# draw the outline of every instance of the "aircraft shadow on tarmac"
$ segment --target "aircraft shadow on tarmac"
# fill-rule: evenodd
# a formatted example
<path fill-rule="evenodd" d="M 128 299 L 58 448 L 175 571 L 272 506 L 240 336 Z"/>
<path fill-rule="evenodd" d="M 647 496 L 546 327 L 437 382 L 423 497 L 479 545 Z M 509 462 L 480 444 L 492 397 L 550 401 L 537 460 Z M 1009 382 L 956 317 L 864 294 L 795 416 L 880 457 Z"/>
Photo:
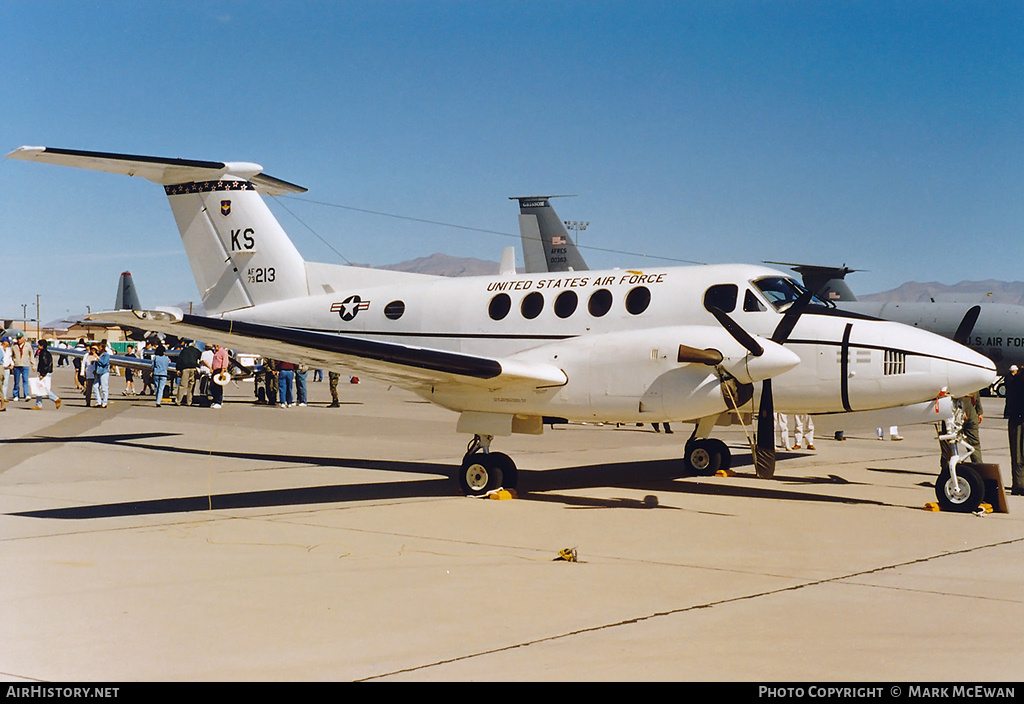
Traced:
<path fill-rule="evenodd" d="M 180 497 L 57 508 L 9 513 L 14 516 L 57 519 L 87 519 L 182 513 L 198 511 L 280 507 L 408 498 L 444 497 L 453 495 L 455 465 L 409 461 L 196 449 L 152 444 L 138 441 L 178 435 L 173 433 L 141 433 L 86 436 L 71 438 L 28 438 L 4 443 L 94 442 L 146 450 L 294 465 L 364 469 L 441 476 L 431 479 L 328 485 Z M 718 482 L 687 481 L 680 474 L 680 460 L 650 460 L 639 462 L 620 462 L 544 470 L 519 469 L 520 499 L 562 503 L 571 508 L 611 508 L 628 509 L 657 507 L 657 500 L 605 499 L 563 495 L 561 491 L 615 487 L 680 494 L 712 495 L 761 499 L 880 505 L 884 502 L 779 488 L 785 484 L 848 485 L 852 483 L 834 475 L 823 477 L 789 477 L 778 475 L 758 486 L 741 485 Z M 750 458 L 734 457 L 732 470 L 739 479 L 755 478 L 752 466 L 749 473 L 741 470 L 752 465 Z"/>

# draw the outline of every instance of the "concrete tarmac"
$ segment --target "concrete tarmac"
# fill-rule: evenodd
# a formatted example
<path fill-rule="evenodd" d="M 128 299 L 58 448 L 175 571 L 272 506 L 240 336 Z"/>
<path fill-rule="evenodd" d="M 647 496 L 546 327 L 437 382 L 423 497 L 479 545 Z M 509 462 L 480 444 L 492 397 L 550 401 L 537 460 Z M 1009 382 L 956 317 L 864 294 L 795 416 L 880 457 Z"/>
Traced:
<path fill-rule="evenodd" d="M 122 398 L 123 379 L 112 376 L 109 408 L 86 408 L 65 366 L 55 376 L 62 409 L 10 403 L 0 418 L 0 675 L 3 681 L 245 681 L 372 680 L 593 681 L 597 680 L 1013 682 L 1024 672 L 1024 498 L 1007 497 L 1011 513 L 980 515 L 926 512 L 938 466 L 937 441 L 932 427 L 902 427 L 903 442 L 877 441 L 872 428 L 836 442 L 820 421 L 814 451 L 781 453 L 775 480 L 756 479 L 742 428 L 716 431 L 734 449 L 734 477 L 678 477 L 677 459 L 691 427 L 677 424 L 673 436 L 649 428 L 574 425 L 495 441 L 520 467 L 520 497 L 503 501 L 460 497 L 451 476 L 469 438 L 454 432 L 456 415 L 374 382 L 341 385 L 342 408 L 327 408 L 328 383 L 309 383 L 312 405 L 287 409 L 252 405 L 252 382 L 229 386 L 222 410 L 154 405 L 152 397 Z M 982 438 L 986 462 L 1000 463 L 1005 485 L 1010 484 L 1005 425 L 999 400 L 986 399 Z M 576 548 L 578 563 L 555 560 L 562 548 Z"/>

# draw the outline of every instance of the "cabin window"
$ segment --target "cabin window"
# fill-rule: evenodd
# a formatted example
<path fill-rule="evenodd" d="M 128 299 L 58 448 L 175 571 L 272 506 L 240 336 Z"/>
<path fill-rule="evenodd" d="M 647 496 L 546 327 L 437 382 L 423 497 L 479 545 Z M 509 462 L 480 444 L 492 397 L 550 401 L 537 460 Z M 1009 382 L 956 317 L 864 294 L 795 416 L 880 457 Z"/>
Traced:
<path fill-rule="evenodd" d="M 554 310 L 556 315 L 560 318 L 567 318 L 573 314 L 577 308 L 578 304 L 578 297 L 575 291 L 570 290 L 562 292 L 558 295 L 554 303 Z"/>
<path fill-rule="evenodd" d="M 536 291 L 525 296 L 521 304 L 521 312 L 524 318 L 529 319 L 534 319 L 539 316 L 543 309 L 544 305 L 544 299 L 542 294 Z"/>
<path fill-rule="evenodd" d="M 649 289 L 643 286 L 639 286 L 629 291 L 625 300 L 625 305 L 628 312 L 633 315 L 638 315 L 644 312 L 649 306 L 651 299 L 651 294 Z"/>
<path fill-rule="evenodd" d="M 611 292 L 606 289 L 600 289 L 592 293 L 588 301 L 588 309 L 590 314 L 594 317 L 601 317 L 608 313 L 612 306 L 613 298 Z"/>
<path fill-rule="evenodd" d="M 491 299 L 489 306 L 489 316 L 496 321 L 504 319 L 510 311 L 511 307 L 511 299 L 506 293 L 499 293 Z"/>
<path fill-rule="evenodd" d="M 405 311 L 405 303 L 400 300 L 396 300 L 387 304 L 384 309 L 384 316 L 391 320 L 397 320 L 402 317 Z"/>
<path fill-rule="evenodd" d="M 734 284 L 721 284 L 710 287 L 706 292 L 704 298 L 704 306 L 706 310 L 715 307 L 727 313 L 731 313 L 735 310 L 738 296 L 738 286 Z"/>

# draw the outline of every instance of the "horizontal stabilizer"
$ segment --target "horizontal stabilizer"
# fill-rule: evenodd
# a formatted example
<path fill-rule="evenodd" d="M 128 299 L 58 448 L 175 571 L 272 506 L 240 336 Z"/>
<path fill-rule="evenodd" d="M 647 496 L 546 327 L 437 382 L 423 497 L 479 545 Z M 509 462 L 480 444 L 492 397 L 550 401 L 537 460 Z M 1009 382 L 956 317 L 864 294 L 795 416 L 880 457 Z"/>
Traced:
<path fill-rule="evenodd" d="M 845 281 L 845 275 L 863 270 L 852 269 L 845 266 L 838 267 L 769 261 L 768 264 L 775 264 L 789 267 L 801 275 L 804 286 L 822 301 L 837 302 L 856 302 L 857 298 Z"/>
<path fill-rule="evenodd" d="M 25 147 L 19 148 L 8 154 L 8 158 L 80 168 L 130 176 L 138 176 L 165 186 L 196 182 L 211 181 L 232 177 L 252 182 L 259 193 L 272 196 L 307 192 L 306 188 L 263 174 L 261 165 L 244 162 L 221 162 L 133 155 L 42 147 Z"/>

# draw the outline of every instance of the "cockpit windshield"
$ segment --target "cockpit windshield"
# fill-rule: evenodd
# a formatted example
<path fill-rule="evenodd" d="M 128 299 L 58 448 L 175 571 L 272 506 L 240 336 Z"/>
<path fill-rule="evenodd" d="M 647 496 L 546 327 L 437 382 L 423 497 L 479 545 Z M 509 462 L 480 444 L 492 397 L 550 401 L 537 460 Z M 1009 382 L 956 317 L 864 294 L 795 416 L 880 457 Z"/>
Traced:
<path fill-rule="evenodd" d="M 801 295 L 805 293 L 806 289 L 792 279 L 785 277 L 766 277 L 753 282 L 754 286 L 764 295 L 776 310 L 783 312 L 797 300 Z M 812 297 L 811 304 L 826 307 L 828 306 L 816 297 Z"/>

